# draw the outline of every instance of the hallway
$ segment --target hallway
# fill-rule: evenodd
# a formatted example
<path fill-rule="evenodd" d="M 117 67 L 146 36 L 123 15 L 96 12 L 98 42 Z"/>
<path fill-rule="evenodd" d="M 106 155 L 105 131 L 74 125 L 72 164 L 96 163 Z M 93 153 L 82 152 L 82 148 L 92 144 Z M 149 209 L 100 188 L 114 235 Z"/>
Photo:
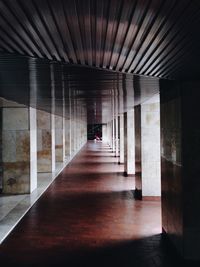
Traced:
<path fill-rule="evenodd" d="M 134 177 L 123 177 L 123 166 L 118 164 L 118 160 L 113 154 L 108 146 L 99 142 L 95 143 L 92 141 L 87 144 L 57 178 L 43 195 L 30 210 L 21 221 L 14 230 L 2 244 L 0 250 L 1 262 L 3 261 L 6 266 L 14 264 L 13 266 L 30 266 L 30 264 L 37 266 L 46 266 L 64 264 L 68 266 L 137 266 L 160 266 L 164 256 L 161 250 L 161 225 L 160 202 L 156 201 L 137 201 L 133 200 Z"/>

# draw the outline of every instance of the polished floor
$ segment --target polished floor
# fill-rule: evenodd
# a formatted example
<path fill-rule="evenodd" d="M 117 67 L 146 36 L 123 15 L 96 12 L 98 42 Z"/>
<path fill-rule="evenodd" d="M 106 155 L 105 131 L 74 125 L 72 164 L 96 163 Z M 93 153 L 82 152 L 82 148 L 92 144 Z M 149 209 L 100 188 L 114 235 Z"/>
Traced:
<path fill-rule="evenodd" d="M 61 163 L 62 162 L 57 162 L 55 171 L 51 173 L 38 173 L 37 178 L 38 178 L 37 185 L 37 189 L 30 194 L 16 195 L 12 195 L 0 194 L 0 245 L 3 241 L 9 234 L 21 219 L 34 204 L 46 190 L 49 186 L 70 161 L 72 158 L 66 158 L 65 162 Z"/>
<path fill-rule="evenodd" d="M 159 201 L 137 201 L 133 199 L 134 177 L 123 177 L 123 166 L 117 164 L 117 159 L 106 144 L 89 142 L 51 185 L 43 195 L 28 212 L 14 230 L 0 246 L 0 261 L 3 266 L 105 266 L 119 266 L 123 267 L 134 266 L 143 266 L 147 267 L 160 266 L 182 266 L 178 259 L 168 249 L 161 235 L 161 207 Z"/>

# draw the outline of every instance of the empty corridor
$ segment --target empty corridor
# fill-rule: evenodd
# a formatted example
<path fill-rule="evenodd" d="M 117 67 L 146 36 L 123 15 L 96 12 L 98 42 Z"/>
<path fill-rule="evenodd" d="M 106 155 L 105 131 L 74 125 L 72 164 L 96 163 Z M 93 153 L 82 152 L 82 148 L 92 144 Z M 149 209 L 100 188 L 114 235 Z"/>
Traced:
<path fill-rule="evenodd" d="M 88 142 L 87 144 L 64 170 L 24 217 L 14 230 L 3 243 L 0 247 L 0 259 L 4 266 L 12 265 L 15 266 L 48 266 L 53 265 L 64 266 L 119 266 L 123 267 L 130 266 L 165 266 L 161 264 L 165 261 L 165 249 L 162 244 L 161 233 L 161 222 L 160 201 L 137 201 L 133 199 L 134 177 L 123 177 L 123 166 L 118 164 L 118 160 L 107 145 L 100 142 Z M 168 260 L 170 263 L 170 256 Z"/>

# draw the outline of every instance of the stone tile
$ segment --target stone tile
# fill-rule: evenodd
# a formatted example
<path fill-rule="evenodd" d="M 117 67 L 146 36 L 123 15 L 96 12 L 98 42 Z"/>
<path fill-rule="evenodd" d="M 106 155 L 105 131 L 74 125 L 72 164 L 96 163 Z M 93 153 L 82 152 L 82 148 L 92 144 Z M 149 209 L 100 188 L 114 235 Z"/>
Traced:
<path fill-rule="evenodd" d="M 62 129 L 63 127 L 63 118 L 59 116 L 55 115 L 55 129 Z"/>
<path fill-rule="evenodd" d="M 16 162 L 22 162 L 20 161 L 29 162 L 30 160 L 30 131 L 26 130 L 28 131 L 22 130 L 24 131 L 17 131 L 16 134 Z"/>
<path fill-rule="evenodd" d="M 3 131 L 2 136 L 2 156 L 3 162 L 16 162 L 17 158 L 16 151 L 16 131 Z"/>
<path fill-rule="evenodd" d="M 28 108 L 3 108 L 3 130 L 29 130 L 29 113 Z"/>
<path fill-rule="evenodd" d="M 51 141 L 52 136 L 51 131 L 47 130 L 43 130 L 42 133 L 42 148 L 45 150 L 51 150 L 52 144 L 52 139 Z"/>
<path fill-rule="evenodd" d="M 48 130 L 46 129 L 50 130 L 51 128 L 51 114 L 44 111 L 38 110 L 37 111 L 37 127 L 40 129 L 44 129 Z"/>

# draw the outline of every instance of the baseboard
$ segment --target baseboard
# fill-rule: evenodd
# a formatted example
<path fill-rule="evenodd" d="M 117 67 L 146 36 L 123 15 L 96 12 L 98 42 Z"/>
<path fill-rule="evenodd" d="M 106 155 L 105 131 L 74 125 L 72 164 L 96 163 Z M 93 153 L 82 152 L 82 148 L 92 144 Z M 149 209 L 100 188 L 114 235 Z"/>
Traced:
<path fill-rule="evenodd" d="M 159 196 L 142 196 L 142 200 L 145 201 L 161 201 L 161 197 Z"/>

